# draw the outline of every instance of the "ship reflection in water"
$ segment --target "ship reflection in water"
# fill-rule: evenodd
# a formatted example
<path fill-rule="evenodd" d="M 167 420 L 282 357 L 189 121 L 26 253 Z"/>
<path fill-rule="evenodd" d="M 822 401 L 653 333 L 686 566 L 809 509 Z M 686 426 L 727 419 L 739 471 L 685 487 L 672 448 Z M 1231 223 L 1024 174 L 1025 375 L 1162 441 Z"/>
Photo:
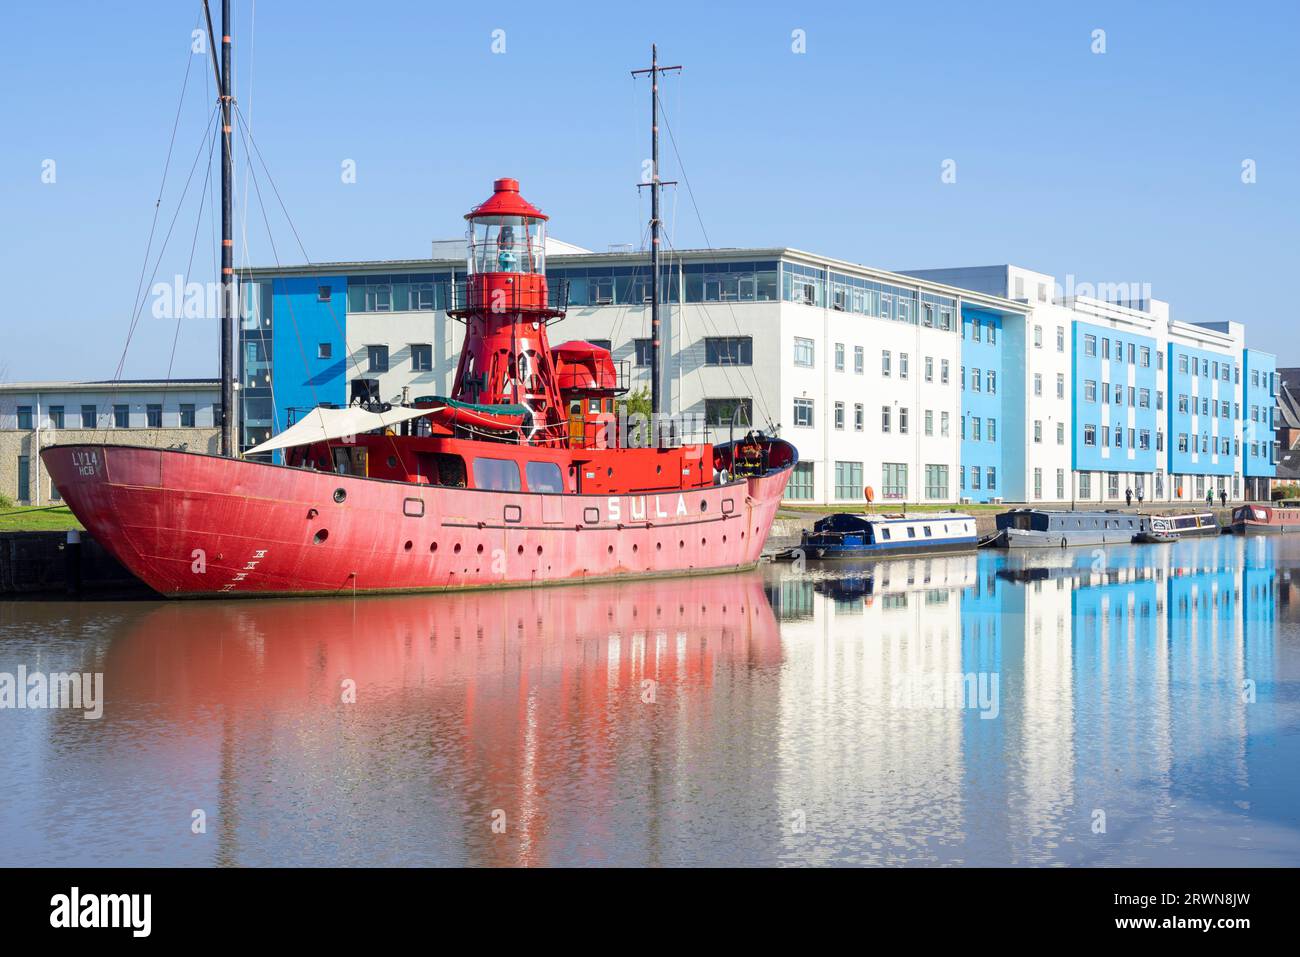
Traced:
<path fill-rule="evenodd" d="M 972 554 L 808 570 L 774 565 L 752 574 L 581 587 L 345 600 L 0 605 L 0 670 L 104 672 L 105 706 L 99 721 L 70 710 L 0 710 L 0 864 L 362 865 L 729 864 L 1300 864 L 1300 632 L 1291 581 L 1300 560 L 1299 538 L 1224 538 L 1036 554 Z"/>

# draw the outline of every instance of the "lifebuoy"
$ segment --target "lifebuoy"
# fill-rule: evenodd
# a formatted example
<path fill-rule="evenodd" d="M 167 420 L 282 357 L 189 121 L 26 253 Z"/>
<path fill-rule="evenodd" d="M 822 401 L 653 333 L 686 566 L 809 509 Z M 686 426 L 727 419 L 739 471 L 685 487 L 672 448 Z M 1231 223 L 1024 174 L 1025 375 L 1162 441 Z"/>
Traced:
<path fill-rule="evenodd" d="M 866 486 L 864 489 L 864 496 L 866 501 L 870 503 L 874 501 L 874 492 L 872 486 Z"/>

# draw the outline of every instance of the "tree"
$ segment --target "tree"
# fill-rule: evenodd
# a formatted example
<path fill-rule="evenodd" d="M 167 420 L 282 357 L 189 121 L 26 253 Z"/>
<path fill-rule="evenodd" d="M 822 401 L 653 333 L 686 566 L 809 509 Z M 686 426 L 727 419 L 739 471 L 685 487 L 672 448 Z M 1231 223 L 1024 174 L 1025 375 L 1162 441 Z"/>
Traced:
<path fill-rule="evenodd" d="M 641 414 L 648 419 L 652 412 L 652 404 L 650 392 L 648 387 L 643 387 L 627 394 L 620 403 L 625 417 L 629 419 L 632 415 Z"/>

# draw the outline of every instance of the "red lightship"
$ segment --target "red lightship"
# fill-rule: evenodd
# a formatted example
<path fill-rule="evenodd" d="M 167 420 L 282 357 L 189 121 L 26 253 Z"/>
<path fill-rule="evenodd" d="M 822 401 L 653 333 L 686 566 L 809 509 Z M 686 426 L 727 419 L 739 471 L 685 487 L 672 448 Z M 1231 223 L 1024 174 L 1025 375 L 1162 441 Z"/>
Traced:
<path fill-rule="evenodd" d="M 249 453 L 279 450 L 285 464 L 152 448 L 95 444 L 55 445 L 41 455 L 68 506 L 93 536 L 144 582 L 167 597 L 301 595 L 517 586 L 741 569 L 757 562 L 798 453 L 788 442 L 755 432 L 723 445 L 662 443 L 627 448 L 610 422 L 620 382 L 609 351 L 582 341 L 549 346 L 547 324 L 565 314 L 566 287 L 549 288 L 544 269 L 545 215 L 521 197 L 516 180 L 499 179 L 492 197 L 468 214 L 468 277 L 447 292 L 467 333 L 450 397 L 425 397 L 402 407 L 363 401 L 346 409 L 318 409 Z"/>

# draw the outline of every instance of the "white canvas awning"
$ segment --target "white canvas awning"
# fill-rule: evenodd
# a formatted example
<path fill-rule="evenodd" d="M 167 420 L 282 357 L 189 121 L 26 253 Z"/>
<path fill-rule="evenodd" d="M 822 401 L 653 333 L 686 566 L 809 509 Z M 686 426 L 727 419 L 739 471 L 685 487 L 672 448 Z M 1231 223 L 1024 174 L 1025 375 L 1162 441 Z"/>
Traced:
<path fill-rule="evenodd" d="M 384 412 L 371 412 L 356 406 L 342 409 L 320 408 L 313 409 L 294 424 L 266 441 L 246 451 L 247 455 L 300 446 L 363 433 L 393 425 L 438 411 L 438 407 L 419 409 L 396 407 Z"/>

